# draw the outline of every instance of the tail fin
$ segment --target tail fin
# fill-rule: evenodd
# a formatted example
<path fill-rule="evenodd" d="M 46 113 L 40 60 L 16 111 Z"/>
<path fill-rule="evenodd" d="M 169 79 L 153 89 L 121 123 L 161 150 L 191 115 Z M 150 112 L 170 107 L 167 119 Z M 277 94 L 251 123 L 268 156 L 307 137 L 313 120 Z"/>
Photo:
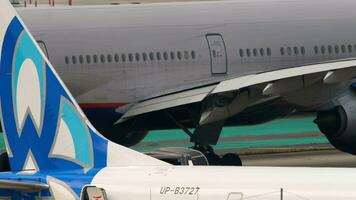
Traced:
<path fill-rule="evenodd" d="M 116 165 L 165 165 L 165 163 L 108 141 L 95 130 L 81 110 L 76 102 L 40 49 L 28 30 L 18 16 L 8 0 L 0 0 L 0 103 L 0 113 L 6 147 L 9 157 L 11 169 L 16 171 L 26 170 L 85 169 L 98 168 Z"/>

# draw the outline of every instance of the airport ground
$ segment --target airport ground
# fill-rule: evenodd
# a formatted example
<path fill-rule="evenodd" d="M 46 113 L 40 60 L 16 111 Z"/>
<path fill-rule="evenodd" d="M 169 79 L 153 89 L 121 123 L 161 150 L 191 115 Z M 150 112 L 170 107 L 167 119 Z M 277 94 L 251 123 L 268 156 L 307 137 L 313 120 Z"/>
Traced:
<path fill-rule="evenodd" d="M 220 139 L 215 149 L 218 154 L 231 153 L 237 153 L 241 156 L 242 162 L 244 166 L 284 166 L 307 167 L 356 167 L 356 156 L 341 152 L 332 147 L 313 122 L 314 116 L 299 116 L 276 120 L 268 123 L 254 126 L 238 127 L 227 127 L 223 129 Z M 179 147 L 188 147 L 192 146 L 187 135 L 181 130 L 163 130 L 159 131 L 153 131 L 138 145 L 134 147 L 136 150 L 147 151 L 163 147 L 168 147 L 172 146 Z"/>
<path fill-rule="evenodd" d="M 227 127 L 223 129 L 221 137 L 218 143 L 214 148 L 218 154 L 233 153 L 239 154 L 244 166 L 284 166 L 307 167 L 356 167 L 356 156 L 341 152 L 335 149 L 329 144 L 327 140 L 312 121 L 315 116 L 299 116 L 276 120 L 262 125 L 239 127 Z M 162 130 L 158 131 L 151 131 L 145 139 L 133 148 L 140 151 L 148 151 L 164 147 L 191 147 L 193 144 L 189 142 L 189 138 L 182 130 Z M 0 150 L 5 150 L 4 141 L 0 133 Z"/>
<path fill-rule="evenodd" d="M 241 156 L 242 161 L 244 166 L 282 166 L 305 167 L 356 167 L 356 156 L 345 153 L 339 151 L 334 149 L 330 150 L 307 151 L 295 152 L 281 153 L 267 154 L 245 155 Z"/>

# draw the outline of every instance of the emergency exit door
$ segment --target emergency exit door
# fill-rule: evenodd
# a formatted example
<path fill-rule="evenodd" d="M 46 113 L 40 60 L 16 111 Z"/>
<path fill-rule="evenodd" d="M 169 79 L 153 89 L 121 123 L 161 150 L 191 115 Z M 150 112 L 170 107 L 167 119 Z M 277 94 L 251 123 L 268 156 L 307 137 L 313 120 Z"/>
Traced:
<path fill-rule="evenodd" d="M 227 72 L 227 57 L 225 44 L 222 35 L 218 34 L 207 34 L 206 36 L 209 48 L 210 53 L 211 67 L 211 72 L 213 75 L 216 74 L 226 74 Z"/>

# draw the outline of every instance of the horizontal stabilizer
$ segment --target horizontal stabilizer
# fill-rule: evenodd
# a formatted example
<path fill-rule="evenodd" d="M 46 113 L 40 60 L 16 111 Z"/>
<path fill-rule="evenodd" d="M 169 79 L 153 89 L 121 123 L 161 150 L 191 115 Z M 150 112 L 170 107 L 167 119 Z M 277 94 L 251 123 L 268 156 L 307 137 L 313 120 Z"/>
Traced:
<path fill-rule="evenodd" d="M 49 186 L 46 184 L 38 182 L 22 181 L 3 180 L 0 180 L 0 189 L 4 189 L 17 191 L 24 192 L 38 192 L 44 190 L 49 189 Z"/>

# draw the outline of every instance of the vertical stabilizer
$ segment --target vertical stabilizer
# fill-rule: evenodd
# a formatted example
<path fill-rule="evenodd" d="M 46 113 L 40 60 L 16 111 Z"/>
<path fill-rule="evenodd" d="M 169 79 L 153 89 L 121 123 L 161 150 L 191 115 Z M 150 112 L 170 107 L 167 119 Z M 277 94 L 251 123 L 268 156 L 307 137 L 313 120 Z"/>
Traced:
<path fill-rule="evenodd" d="M 0 0 L 0 110 L 2 126 L 5 134 L 5 142 L 12 170 L 21 170 L 78 169 L 88 170 L 92 168 L 99 168 L 109 166 L 148 165 L 165 165 L 165 163 L 155 159 L 110 142 L 97 132 L 90 123 L 41 50 L 11 5 L 8 0 Z"/>

